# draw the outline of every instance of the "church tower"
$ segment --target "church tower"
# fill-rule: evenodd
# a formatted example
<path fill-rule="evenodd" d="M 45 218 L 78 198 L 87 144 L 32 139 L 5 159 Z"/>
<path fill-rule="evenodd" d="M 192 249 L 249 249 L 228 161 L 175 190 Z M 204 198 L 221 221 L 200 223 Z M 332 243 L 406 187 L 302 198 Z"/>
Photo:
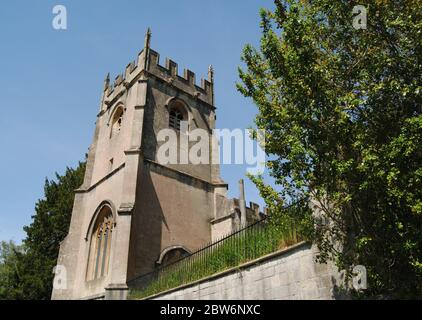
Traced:
<path fill-rule="evenodd" d="M 212 221 L 222 216 L 221 212 L 227 210 L 227 186 L 220 178 L 219 164 L 212 164 L 211 158 L 216 155 L 216 148 L 209 146 L 208 163 L 194 164 L 188 163 L 164 164 L 158 160 L 159 147 L 166 142 L 159 139 L 160 131 L 164 129 L 172 129 L 179 141 L 196 129 L 203 129 L 210 137 L 215 126 L 216 110 L 214 103 L 214 86 L 213 71 L 210 66 L 208 80 L 202 80 L 201 85 L 197 85 L 193 71 L 185 70 L 183 76 L 179 76 L 177 63 L 166 58 L 165 66 L 160 65 L 159 54 L 150 48 L 151 34 L 148 29 L 144 47 L 137 59 L 126 67 L 124 74 L 117 76 L 112 84 L 108 75 L 105 81 L 93 141 L 89 149 L 86 172 L 83 184 L 76 192 L 69 233 L 61 244 L 58 262 L 61 272 L 65 284 L 53 290 L 52 299 L 125 299 L 128 288 L 127 283 L 140 275 L 150 272 L 159 264 L 193 251 L 201 245 L 212 240 Z"/>

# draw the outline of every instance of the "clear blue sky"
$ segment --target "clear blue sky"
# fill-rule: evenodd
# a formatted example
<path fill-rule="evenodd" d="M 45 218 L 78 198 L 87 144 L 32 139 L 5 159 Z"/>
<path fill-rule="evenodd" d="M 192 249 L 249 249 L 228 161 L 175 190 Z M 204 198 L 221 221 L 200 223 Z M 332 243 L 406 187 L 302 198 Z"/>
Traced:
<path fill-rule="evenodd" d="M 92 138 L 104 77 L 108 71 L 113 76 L 122 72 L 127 64 L 136 58 L 143 45 L 145 31 L 149 25 L 153 31 L 152 48 L 161 53 L 162 63 L 167 56 L 179 63 L 180 73 L 185 66 L 197 73 L 197 78 L 206 77 L 208 64 L 214 65 L 216 74 L 216 102 L 218 109 L 218 128 L 246 128 L 253 124 L 256 109 L 250 100 L 245 99 L 235 90 L 235 84 L 238 80 L 237 67 L 241 64 L 240 57 L 243 46 L 247 43 L 258 44 L 260 36 L 259 20 L 259 7 L 273 7 L 272 0 L 215 0 L 211 1 L 193 0 L 137 0 L 105 1 L 96 0 L 48 1 L 3 0 L 0 15 L 0 37 L 1 41 L 0 60 L 0 129 L 0 179 L 0 240 L 13 240 L 20 242 L 25 235 L 21 227 L 30 223 L 36 200 L 42 197 L 45 177 L 53 178 L 55 172 L 63 173 L 67 166 L 74 166 L 83 159 Z M 230 186 L 229 192 L 232 197 L 238 194 L 237 181 L 245 175 L 245 166 L 231 165 L 222 167 L 222 176 Z M 59 4 L 65 5 L 68 11 L 68 31 L 57 31 L 52 28 L 52 8 Z M 247 180 L 246 185 L 247 200 L 262 203 L 253 185 Z"/>

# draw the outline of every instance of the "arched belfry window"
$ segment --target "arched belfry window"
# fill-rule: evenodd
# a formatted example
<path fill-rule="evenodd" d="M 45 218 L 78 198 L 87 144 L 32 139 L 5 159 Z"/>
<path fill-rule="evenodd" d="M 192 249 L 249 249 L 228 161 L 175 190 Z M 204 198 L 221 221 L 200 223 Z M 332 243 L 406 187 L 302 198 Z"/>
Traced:
<path fill-rule="evenodd" d="M 122 128 L 123 117 L 124 115 L 124 111 L 122 107 L 118 107 L 115 111 L 112 118 L 111 125 L 111 129 L 110 138 L 119 134 Z"/>
<path fill-rule="evenodd" d="M 89 256 L 87 272 L 87 280 L 94 280 L 106 276 L 109 269 L 109 264 L 111 247 L 111 243 L 114 224 L 114 220 L 110 206 L 104 206 L 100 211 L 96 220 L 93 226 L 91 235 Z"/>
<path fill-rule="evenodd" d="M 182 122 L 188 123 L 188 113 L 185 106 L 183 102 L 176 100 L 169 104 L 169 127 L 174 129 L 178 131 L 182 131 L 183 130 L 187 132 L 188 128 L 182 128 Z"/>
<path fill-rule="evenodd" d="M 182 113 L 176 110 L 171 110 L 170 112 L 169 123 L 169 127 L 177 130 L 180 131 L 181 127 L 181 123 L 184 119 Z"/>

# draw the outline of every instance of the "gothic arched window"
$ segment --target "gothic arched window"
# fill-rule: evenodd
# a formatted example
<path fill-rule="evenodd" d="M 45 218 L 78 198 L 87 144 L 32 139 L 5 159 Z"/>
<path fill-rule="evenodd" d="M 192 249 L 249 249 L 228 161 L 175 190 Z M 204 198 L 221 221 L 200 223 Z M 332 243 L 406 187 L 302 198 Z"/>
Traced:
<path fill-rule="evenodd" d="M 122 107 L 119 107 L 114 113 L 113 118 L 112 116 L 111 129 L 110 138 L 119 134 L 121 130 L 122 126 L 124 111 Z"/>
<path fill-rule="evenodd" d="M 108 274 L 110 256 L 112 235 L 114 224 L 114 219 L 110 207 L 104 206 L 99 213 L 92 230 L 89 256 L 87 272 L 87 280 L 92 280 L 104 277 Z"/>
<path fill-rule="evenodd" d="M 187 112 L 184 104 L 180 101 L 173 101 L 169 106 L 169 127 L 174 129 L 178 131 L 182 131 L 182 122 L 188 122 L 188 112 Z M 184 129 L 187 130 L 187 128 Z"/>

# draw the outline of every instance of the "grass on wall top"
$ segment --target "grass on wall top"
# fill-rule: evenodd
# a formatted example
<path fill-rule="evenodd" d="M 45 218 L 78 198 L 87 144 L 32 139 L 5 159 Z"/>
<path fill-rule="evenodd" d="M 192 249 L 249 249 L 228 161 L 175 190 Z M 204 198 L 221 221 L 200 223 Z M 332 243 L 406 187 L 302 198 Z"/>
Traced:
<path fill-rule="evenodd" d="M 199 250 L 191 255 L 168 266 L 142 277 L 145 278 L 144 285 L 139 289 L 131 289 L 129 295 L 129 299 L 142 299 L 177 287 L 191 283 L 266 255 L 290 246 L 304 240 L 299 234 L 294 223 L 284 223 L 280 225 L 263 220 L 233 234 L 217 242 Z"/>

